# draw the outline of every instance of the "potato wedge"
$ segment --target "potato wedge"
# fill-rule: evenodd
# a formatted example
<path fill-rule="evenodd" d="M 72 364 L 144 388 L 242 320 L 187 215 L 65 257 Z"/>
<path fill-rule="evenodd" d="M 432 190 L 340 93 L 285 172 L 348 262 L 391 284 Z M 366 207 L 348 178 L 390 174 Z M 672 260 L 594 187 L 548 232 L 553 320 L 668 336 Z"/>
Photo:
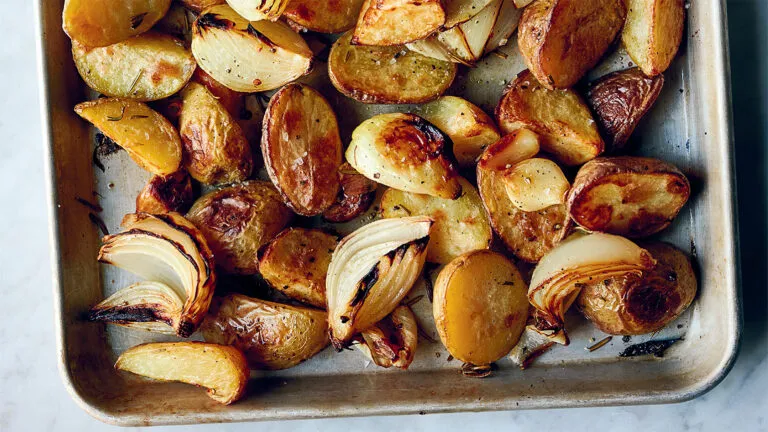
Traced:
<path fill-rule="evenodd" d="M 250 176 L 253 166 L 253 159 L 250 146 L 241 128 L 215 96 L 201 84 L 192 81 L 182 92 L 182 108 L 179 121 L 179 128 L 184 150 L 184 166 L 193 178 L 205 184 L 224 184 L 242 181 Z"/>
<path fill-rule="evenodd" d="M 488 365 L 509 353 L 518 341 L 526 324 L 529 305 L 526 285 L 517 267 L 503 255 L 489 250 L 476 250 L 463 255 L 455 259 L 440 272 L 434 285 L 433 314 L 440 338 L 453 357 L 474 365 Z"/>
<path fill-rule="evenodd" d="M 508 197 L 519 210 L 527 212 L 536 212 L 552 206 L 564 204 L 566 196 L 570 188 L 570 184 L 559 166 L 551 160 L 542 158 L 533 158 L 518 162 L 503 173 L 504 181 Z"/>
<path fill-rule="evenodd" d="M 244 395 L 250 372 L 243 353 L 232 347 L 200 342 L 169 342 L 165 343 L 149 343 L 133 347 L 121 354 L 114 366 L 118 370 L 129 372 L 159 381 L 177 381 L 207 388 L 207 395 L 218 402 L 228 405 L 238 400 Z"/>
<path fill-rule="evenodd" d="M 639 335 L 658 331 L 675 319 L 690 306 L 697 292 L 697 280 L 689 259 L 683 252 L 668 244 L 656 242 L 642 245 L 657 260 L 657 264 L 649 274 L 639 277 L 635 274 L 628 274 L 622 277 L 602 280 L 586 285 L 581 291 L 576 303 L 583 314 L 603 332 L 615 335 Z"/>
<path fill-rule="evenodd" d="M 452 200 L 405 192 L 395 189 L 388 189 L 381 198 L 381 211 L 384 218 L 402 217 L 419 215 L 428 216 L 434 220 L 427 251 L 427 261 L 442 264 L 446 264 L 462 254 L 473 250 L 489 248 L 492 238 L 492 231 L 489 220 L 478 192 L 467 180 L 460 178 L 462 193 L 458 199 Z"/>
<path fill-rule="evenodd" d="M 366 212 L 374 201 L 378 184 L 367 178 L 355 170 L 348 162 L 344 162 L 339 169 L 340 185 L 340 190 L 335 203 L 323 213 L 323 219 L 329 222 L 336 223 L 348 222 Z"/>
<path fill-rule="evenodd" d="M 647 76 L 658 76 L 667 69 L 676 55 L 682 40 L 685 18 L 685 0 L 628 0 L 629 11 L 621 37 L 628 54 Z"/>
<path fill-rule="evenodd" d="M 273 287 L 289 297 L 322 309 L 326 309 L 325 281 L 332 254 L 338 242 L 337 237 L 316 229 L 290 228 L 283 231 L 268 244 L 261 255 L 259 262 L 259 271 L 263 278 Z"/>
<path fill-rule="evenodd" d="M 256 369 L 278 370 L 292 367 L 314 356 L 330 343 L 327 331 L 327 312 L 315 309 L 281 304 L 257 299 L 237 294 L 232 294 L 222 298 L 214 298 L 209 314 L 202 326 L 202 333 L 206 341 L 228 345 L 232 345 L 244 353 L 250 367 Z"/>
<path fill-rule="evenodd" d="M 264 20 L 277 21 L 280 17 L 290 1 L 291 0 L 226 0 L 230 7 L 247 20 L 252 21 L 259 21 Z"/>
<path fill-rule="evenodd" d="M 459 24 L 467 21 L 476 15 L 494 0 L 445 0 L 445 10 L 446 18 L 444 28 L 451 28 Z"/>
<path fill-rule="evenodd" d="M 362 7 L 364 0 L 291 0 L 283 16 L 302 27 L 312 31 L 323 33 L 342 33 L 354 27 L 356 23 Z"/>
<path fill-rule="evenodd" d="M 539 135 L 540 143 L 542 150 L 551 154 L 560 162 L 570 166 L 582 164 L 596 157 L 604 151 L 605 145 L 599 134 L 597 126 L 588 107 L 577 93 L 569 89 L 548 90 L 543 86 L 527 70 L 518 74 L 517 78 L 507 86 L 496 110 L 497 123 L 503 133 L 507 134 L 522 128 L 527 128 Z"/>
<path fill-rule="evenodd" d="M 439 29 L 445 22 L 445 12 L 441 0 L 365 0 L 362 7 L 351 41 L 353 45 L 391 46 L 400 45 L 424 38 Z"/>
<path fill-rule="evenodd" d="M 211 7 L 224 4 L 226 3 L 226 0 L 178 0 L 183 6 L 189 9 L 198 14 Z"/>
<path fill-rule="evenodd" d="M 570 216 L 577 224 L 591 231 L 605 232 L 633 238 L 644 237 L 657 233 L 667 227 L 677 215 L 690 196 L 690 183 L 684 174 L 676 167 L 661 160 L 641 157 L 613 157 L 596 159 L 584 165 L 577 174 L 567 200 Z"/>
<path fill-rule="evenodd" d="M 357 344 L 353 344 L 377 365 L 386 368 L 395 367 L 406 370 L 413 361 L 418 344 L 418 325 L 415 315 L 407 305 L 399 305 L 392 313 L 376 324 L 361 333 Z"/>
<path fill-rule="evenodd" d="M 197 65 L 191 53 L 183 46 L 182 42 L 169 35 L 153 32 L 146 33 L 106 47 L 88 48 L 76 41 L 72 42 L 72 54 L 79 73 L 88 86 L 94 90 L 107 96 L 127 98 L 143 101 L 152 101 L 168 97 L 179 91 L 190 79 Z"/>
<path fill-rule="evenodd" d="M 541 84 L 548 89 L 559 88 L 568 88 L 574 85 L 591 69 L 595 66 L 609 48 L 623 26 L 627 13 L 624 0 L 541 0 L 535 2 L 525 9 L 519 24 L 519 32 L 518 45 L 528 67 Z"/>
<path fill-rule="evenodd" d="M 648 79 L 638 67 L 626 70 L 616 72 L 603 77 L 591 84 L 586 95 L 587 102 L 596 116 L 609 150 L 613 152 L 623 149 L 632 133 L 642 118 L 652 107 L 659 95 L 664 83 L 663 74 Z"/>
<path fill-rule="evenodd" d="M 217 81 L 207 73 L 201 69 L 197 69 L 194 74 L 192 80 L 204 86 L 219 102 L 233 118 L 240 118 L 244 108 L 245 98 L 245 94 L 230 89 Z"/>
<path fill-rule="evenodd" d="M 258 250 L 272 239 L 290 223 L 293 214 L 283 203 L 278 193 L 268 181 L 247 181 L 240 184 L 214 191 L 203 196 L 196 201 L 186 216 L 204 235 L 215 256 L 217 266 L 227 272 L 241 274 L 255 274 L 258 270 Z"/>
<path fill-rule="evenodd" d="M 336 115 L 328 102 L 318 91 L 304 84 L 289 84 L 281 89 L 271 98 L 264 117 L 261 147 L 265 165 L 270 178 L 289 206 L 298 214 L 308 216 L 320 214 L 335 202 L 339 188 L 339 177 L 337 173 L 342 161 L 342 145 Z"/>
<path fill-rule="evenodd" d="M 147 31 L 167 13 L 171 4 L 171 0 L 137 0 L 126 2 L 115 2 L 108 0 L 65 0 L 63 8 L 63 29 L 70 38 L 88 47 L 102 47 L 123 41 Z"/>
<path fill-rule="evenodd" d="M 136 213 L 164 214 L 165 213 L 176 212 L 183 213 L 189 208 L 194 200 L 194 193 L 189 175 L 181 170 L 167 176 L 153 176 L 141 191 L 136 199 Z"/>
<path fill-rule="evenodd" d="M 473 166 L 485 148 L 499 140 L 500 135 L 492 119 L 478 107 L 465 99 L 453 96 L 444 96 L 417 109 L 416 113 L 448 135 L 453 143 L 453 153 L 459 164 L 463 166 Z"/>
<path fill-rule="evenodd" d="M 211 8 L 202 13 L 193 24 L 192 51 L 200 67 L 217 81 L 233 90 L 241 92 L 257 92 L 275 89 L 302 76 L 310 70 L 312 59 L 312 53 L 304 40 L 284 23 L 267 21 L 249 22 L 226 5 L 219 5 Z"/>
<path fill-rule="evenodd" d="M 447 137 L 437 128 L 414 114 L 391 113 L 378 115 L 366 120 L 353 131 L 351 143 L 346 151 L 346 159 L 357 171 L 373 181 L 400 190 L 450 199 L 457 199 L 461 194 L 461 186 L 456 168 L 446 152 Z"/>
<path fill-rule="evenodd" d="M 134 161 L 140 166 L 151 173 L 159 175 L 166 175 L 176 172 L 180 167 L 182 160 L 182 147 L 178 132 L 168 120 L 145 104 L 140 102 L 115 98 L 103 98 L 81 103 L 75 106 L 74 110 L 80 116 L 90 122 L 109 138 L 121 147 L 125 149 Z"/>
<path fill-rule="evenodd" d="M 332 84 L 343 94 L 364 103 L 402 104 L 427 102 L 436 98 L 444 93 L 454 80 L 457 69 L 455 64 L 436 60 L 408 50 L 403 46 L 379 47 L 356 46 L 351 44 L 351 33 L 348 32 L 337 40 L 331 48 L 328 63 L 328 71 Z"/>

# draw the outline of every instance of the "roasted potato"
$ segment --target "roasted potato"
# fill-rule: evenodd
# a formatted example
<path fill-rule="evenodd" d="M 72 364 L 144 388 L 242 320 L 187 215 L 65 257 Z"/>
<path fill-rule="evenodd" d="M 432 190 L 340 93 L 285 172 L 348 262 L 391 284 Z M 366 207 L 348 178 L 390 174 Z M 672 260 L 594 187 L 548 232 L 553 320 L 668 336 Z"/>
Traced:
<path fill-rule="evenodd" d="M 348 222 L 366 212 L 374 201 L 377 187 L 377 183 L 367 178 L 355 170 L 348 162 L 344 162 L 339 169 L 340 186 L 340 190 L 335 203 L 323 213 L 323 217 L 327 222 L 338 223 Z"/>
<path fill-rule="evenodd" d="M 427 37 L 441 27 L 445 22 L 445 11 L 441 0 L 365 0 L 362 7 L 352 38 L 351 43 L 355 45 L 392 46 L 400 45 Z"/>
<path fill-rule="evenodd" d="M 528 315 L 527 287 L 517 267 L 503 255 L 487 250 L 476 250 L 458 257 L 440 271 L 434 286 L 433 313 L 439 336 L 451 355 L 464 362 L 476 365 L 487 365 L 496 361 L 511 351 L 519 339 L 525 326 Z"/>
<path fill-rule="evenodd" d="M 312 59 L 312 53 L 304 40 L 284 23 L 265 20 L 254 22 L 246 20 L 226 5 L 219 5 L 206 10 L 198 18 L 193 25 L 192 50 L 199 66 L 217 81 L 233 90 L 241 92 L 259 92 L 275 89 L 302 76 L 310 70 Z"/>
<path fill-rule="evenodd" d="M 226 4 L 226 0 L 178 0 L 182 5 L 187 8 L 198 14 L 209 8 L 218 5 Z"/>
<path fill-rule="evenodd" d="M 156 23 L 168 12 L 172 0 L 136 0 L 128 2 L 116 2 L 108 0 L 65 0 L 63 8 L 63 29 L 70 38 L 88 47 L 101 47 L 120 42 L 149 30 Z"/>
<path fill-rule="evenodd" d="M 657 159 L 637 157 L 614 157 L 596 159 L 586 164 L 579 170 L 567 199 L 570 216 L 576 223 L 590 231 L 605 232 L 634 238 L 649 236 L 666 228 L 677 215 L 690 196 L 691 191 L 689 182 L 685 175 L 675 166 Z"/>
<path fill-rule="evenodd" d="M 250 21 L 259 21 L 264 20 L 277 21 L 280 17 L 290 1 L 291 0 L 271 0 L 267 1 L 261 0 L 226 0 L 230 7 L 246 19 Z"/>
<path fill-rule="evenodd" d="M 342 162 L 342 145 L 336 116 L 328 101 L 318 92 L 305 84 L 289 84 L 281 89 L 271 98 L 264 117 L 261 147 L 265 165 L 270 178 L 289 206 L 298 214 L 308 216 L 320 214 L 334 203 L 339 189 L 339 181 L 338 170 Z"/>
<path fill-rule="evenodd" d="M 623 149 L 632 133 L 642 118 L 652 107 L 659 95 L 664 83 L 663 74 L 649 79 L 637 68 L 633 68 L 616 72 L 603 77 L 591 84 L 586 95 L 587 103 L 595 114 L 609 150 L 613 152 Z"/>
<path fill-rule="evenodd" d="M 290 368 L 314 356 L 329 344 L 327 329 L 327 313 L 316 309 L 280 304 L 252 298 L 237 294 L 232 294 L 222 298 L 214 298 L 209 314 L 202 326 L 202 333 L 206 341 L 233 346 L 243 351 L 251 368 L 258 369 L 276 370 Z"/>
<path fill-rule="evenodd" d="M 667 69 L 678 51 L 683 35 L 685 15 L 685 0 L 628 0 L 629 11 L 621 37 L 628 54 L 647 76 L 658 76 Z"/>
<path fill-rule="evenodd" d="M 250 176 L 253 166 L 253 159 L 250 146 L 241 128 L 215 96 L 202 85 L 192 81 L 182 93 L 182 108 L 179 121 L 180 133 L 184 148 L 184 166 L 193 178 L 205 184 L 222 184 L 238 182 L 244 180 Z"/>
<path fill-rule="evenodd" d="M 244 108 L 245 94 L 230 89 L 217 81 L 207 73 L 201 69 L 197 69 L 193 75 L 193 81 L 203 85 L 219 102 L 233 118 L 240 118 Z"/>
<path fill-rule="evenodd" d="M 521 128 L 527 128 L 539 135 L 541 149 L 551 154 L 560 162 L 566 165 L 579 165 L 596 157 L 604 151 L 605 144 L 599 134 L 597 126 L 587 105 L 575 91 L 568 89 L 547 90 L 527 70 L 518 74 L 517 78 L 507 86 L 496 110 L 497 123 L 504 134 L 510 133 Z"/>
<path fill-rule="evenodd" d="M 478 249 L 487 249 L 490 245 L 492 238 L 492 231 L 489 220 L 478 192 L 467 180 L 460 178 L 462 193 L 458 199 L 453 200 L 406 192 L 395 189 L 389 189 L 383 194 L 380 205 L 383 218 L 402 217 L 420 215 L 428 216 L 435 221 L 430 234 L 430 240 L 427 251 L 427 261 L 442 264 L 446 264 L 464 253 Z"/>
<path fill-rule="evenodd" d="M 312 31 L 323 33 L 339 33 L 344 32 L 354 27 L 356 23 L 362 7 L 364 0 L 291 0 L 284 12 L 283 16 L 305 29 Z"/>
<path fill-rule="evenodd" d="M 408 50 L 403 46 L 377 47 L 351 45 L 352 34 L 348 32 L 339 38 L 332 46 L 328 62 L 328 73 L 332 83 L 342 94 L 364 103 L 402 104 L 427 102 L 436 98 L 444 93 L 454 80 L 457 69 L 455 64 L 430 58 Z"/>
<path fill-rule="evenodd" d="M 623 26 L 627 13 L 625 0 L 538 0 L 525 9 L 519 24 L 518 45 L 528 67 L 541 84 L 548 89 L 570 87 L 577 83 L 586 73 L 595 66 L 609 48 Z"/>
<path fill-rule="evenodd" d="M 415 316 L 409 307 L 405 305 L 399 305 L 393 312 L 375 325 L 362 332 L 359 337 L 358 343 L 354 345 L 377 365 L 386 368 L 395 367 L 406 370 L 413 361 L 418 344 L 418 324 Z"/>
<path fill-rule="evenodd" d="M 136 199 L 136 213 L 162 214 L 172 212 L 177 212 L 182 213 L 187 211 L 194 200 L 194 194 L 191 181 L 189 175 L 181 170 L 177 172 L 166 176 L 153 176 L 141 191 Z"/>
<path fill-rule="evenodd" d="M 397 189 L 409 192 L 425 194 L 448 199 L 457 199 L 461 194 L 461 186 L 455 166 L 447 154 L 446 146 L 450 141 L 442 132 L 433 125 L 413 114 L 392 113 L 378 115 L 366 120 L 353 131 L 351 143 L 346 151 L 346 159 L 357 171 L 373 181 Z"/>
<path fill-rule="evenodd" d="M 90 122 L 115 143 L 126 150 L 133 160 L 140 166 L 153 174 L 164 175 L 176 172 L 180 167 L 182 160 L 182 147 L 178 132 L 168 120 L 145 104 L 140 102 L 115 98 L 102 98 L 96 100 L 84 102 L 75 106 L 74 110 L 80 116 Z"/>
<path fill-rule="evenodd" d="M 474 165 L 479 157 L 487 146 L 499 140 L 500 135 L 492 119 L 478 107 L 465 99 L 453 96 L 445 96 L 420 107 L 416 113 L 448 135 L 453 144 L 453 153 L 460 166 L 468 166 Z"/>
<path fill-rule="evenodd" d="M 160 381 L 178 381 L 206 388 L 208 396 L 220 403 L 228 405 L 238 400 L 244 395 L 250 372 L 243 353 L 232 347 L 200 342 L 168 342 L 166 343 L 149 343 L 130 348 L 121 355 L 115 364 L 115 369 L 132 373 Z"/>
<path fill-rule="evenodd" d="M 199 198 L 193 205 L 186 216 L 204 235 L 215 256 L 217 266 L 227 272 L 241 274 L 255 274 L 258 270 L 258 250 L 272 239 L 289 224 L 293 214 L 283 203 L 279 194 L 269 182 L 259 181 L 248 181 L 243 183 L 214 191 Z"/>
<path fill-rule="evenodd" d="M 636 274 L 627 274 L 622 277 L 596 281 L 583 287 L 576 303 L 583 314 L 603 332 L 615 335 L 636 335 L 650 333 L 660 330 L 686 310 L 693 300 L 697 291 L 697 281 L 688 257 L 673 246 L 663 243 L 650 243 L 642 246 L 657 260 L 657 264 L 651 272 L 640 277 Z"/>
<path fill-rule="evenodd" d="M 314 229 L 290 228 L 283 231 L 268 244 L 261 255 L 259 262 L 259 272 L 268 283 L 277 290 L 294 299 L 322 309 L 326 308 L 325 281 L 332 254 L 338 242 L 336 236 Z"/>

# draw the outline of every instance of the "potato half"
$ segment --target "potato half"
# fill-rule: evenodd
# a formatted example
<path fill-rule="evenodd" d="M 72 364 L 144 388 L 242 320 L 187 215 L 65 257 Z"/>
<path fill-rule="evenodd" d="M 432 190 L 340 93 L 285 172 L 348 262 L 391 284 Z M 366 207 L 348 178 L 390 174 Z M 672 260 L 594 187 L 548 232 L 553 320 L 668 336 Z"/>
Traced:
<path fill-rule="evenodd" d="M 139 0 L 115 2 L 110 0 L 66 0 L 63 7 L 63 29 L 70 38 L 88 47 L 102 47 L 123 41 L 148 30 L 164 16 L 170 8 L 171 0 Z"/>
<path fill-rule="evenodd" d="M 528 67 L 545 88 L 568 88 L 577 83 L 603 56 L 622 28 L 627 12 L 624 0 L 538 0 L 525 9 L 519 24 L 519 32 L 518 45 Z"/>
<path fill-rule="evenodd" d="M 453 200 L 406 192 L 395 189 L 388 189 L 382 196 L 380 205 L 383 218 L 401 217 L 421 215 L 428 216 L 434 221 L 427 250 L 427 261 L 444 264 L 469 251 L 489 248 L 492 238 L 492 231 L 489 220 L 478 192 L 467 180 L 460 178 L 462 193 L 458 199 Z"/>
<path fill-rule="evenodd" d="M 682 41 L 685 19 L 685 0 L 628 0 L 629 10 L 622 35 L 622 41 L 628 53 L 632 59 L 642 70 L 647 76 L 657 76 L 666 70 L 674 58 Z"/>
<path fill-rule="evenodd" d="M 134 161 L 140 166 L 153 174 L 164 175 L 176 172 L 180 167 L 182 160 L 182 147 L 178 132 L 169 121 L 160 114 L 141 102 L 116 98 L 103 98 L 85 102 L 76 105 L 74 109 L 77 114 L 90 122 L 109 138 L 121 147 L 125 149 Z"/>
<path fill-rule="evenodd" d="M 339 177 L 337 172 L 342 162 L 342 145 L 336 115 L 327 100 L 317 91 L 307 85 L 299 84 L 291 84 L 284 87 L 271 98 L 264 117 L 261 147 L 267 172 L 286 202 L 296 213 L 307 216 L 320 214 L 334 203 L 339 189 Z"/>
<path fill-rule="evenodd" d="M 438 276 L 434 287 L 433 312 L 439 335 L 444 345 L 455 358 L 474 365 L 488 365 L 510 352 L 520 338 L 528 316 L 527 286 L 516 266 L 501 254 L 486 250 L 477 250 L 458 257 L 444 268 Z"/>
<path fill-rule="evenodd" d="M 670 245 L 656 242 L 642 245 L 658 262 L 651 272 L 640 277 L 636 273 L 594 282 L 583 287 L 576 303 L 583 314 L 603 332 L 615 335 L 636 335 L 650 333 L 660 330 L 676 318 L 690 306 L 697 292 L 697 281 L 689 259 L 684 253 Z"/>
<path fill-rule="evenodd" d="M 245 392 L 250 373 L 246 360 L 242 353 L 233 347 L 197 342 L 170 342 L 166 343 L 149 343 L 130 348 L 120 356 L 115 364 L 116 369 L 129 372 L 159 381 L 178 381 L 206 388 L 208 396 L 220 403 L 228 405 L 240 399 Z"/>
<path fill-rule="evenodd" d="M 339 33 L 344 32 L 354 27 L 356 23 L 362 7 L 364 0 L 291 0 L 283 16 L 302 27 L 312 31 L 323 33 Z"/>
<path fill-rule="evenodd" d="M 457 199 L 461 194 L 461 184 L 454 164 L 449 158 L 446 147 L 450 142 L 444 134 L 433 125 L 413 114 L 392 113 L 378 115 L 366 120 L 353 131 L 351 143 L 346 151 L 346 159 L 357 171 L 374 181 L 404 191 L 429 195 L 449 199 Z"/>
<path fill-rule="evenodd" d="M 232 294 L 222 298 L 215 298 L 208 315 L 202 327 L 203 338 L 207 341 L 227 345 L 232 345 L 244 353 L 251 368 L 257 369 L 278 370 L 292 367 L 314 356 L 329 344 L 327 321 L 327 312 L 315 309 L 281 304 L 257 299 L 237 294 Z"/>
<path fill-rule="evenodd" d="M 192 51 L 200 67 L 218 81 L 233 90 L 243 92 L 257 92 L 275 89 L 302 76 L 310 70 L 312 59 L 312 53 L 305 41 L 285 24 L 281 22 L 262 21 L 250 22 L 239 15 L 227 5 L 219 5 L 206 10 L 198 18 L 193 25 Z"/>
<path fill-rule="evenodd" d="M 426 37 L 442 26 L 445 22 L 445 11 L 441 0 L 365 0 L 362 7 L 352 38 L 352 45 L 364 45 L 387 46 L 400 45 Z"/>
<path fill-rule="evenodd" d="M 216 258 L 217 266 L 228 272 L 242 274 L 255 274 L 258 270 L 258 250 L 272 239 L 289 224 L 293 214 L 283 203 L 278 193 L 269 182 L 259 181 L 248 181 L 243 183 L 214 191 L 203 196 L 197 200 L 187 214 L 187 218 L 203 233 Z"/>
<path fill-rule="evenodd" d="M 325 281 L 333 252 L 338 242 L 337 237 L 316 229 L 290 228 L 283 231 L 268 244 L 261 255 L 259 262 L 259 272 L 268 283 L 277 290 L 294 299 L 322 309 L 326 309 Z"/>
<path fill-rule="evenodd" d="M 189 208 L 194 200 L 194 193 L 191 180 L 188 174 L 181 171 L 165 176 L 153 176 L 140 192 L 136 199 L 136 213 L 162 214 L 172 212 L 178 212 L 183 213 Z"/>
<path fill-rule="evenodd" d="M 507 134 L 522 128 L 527 128 L 539 135 L 541 149 L 551 154 L 559 161 L 566 165 L 579 165 L 596 157 L 604 151 L 605 144 L 599 134 L 597 126 L 587 105 L 575 91 L 568 89 L 549 90 L 540 84 L 527 69 L 519 74 L 517 78 L 507 86 L 496 110 L 497 123 L 503 133 Z"/>
<path fill-rule="evenodd" d="M 380 47 L 358 46 L 351 44 L 352 33 L 348 32 L 337 40 L 331 48 L 328 63 L 328 73 L 332 83 L 342 94 L 364 103 L 404 104 L 411 103 L 423 103 L 435 99 L 444 93 L 454 80 L 457 68 L 455 64 L 438 60 L 410 51 L 403 46 Z"/>
<path fill-rule="evenodd" d="M 353 168 L 348 162 L 344 162 L 339 169 L 340 185 L 340 190 L 335 203 L 323 213 L 323 217 L 327 222 L 338 223 L 348 222 L 366 212 L 374 201 L 378 184 L 362 175 Z"/>
<path fill-rule="evenodd" d="M 634 238 L 649 236 L 662 230 L 669 225 L 689 198 L 691 190 L 689 182 L 685 175 L 675 166 L 657 159 L 637 157 L 613 157 L 596 159 L 584 165 L 577 174 L 567 200 L 570 215 L 577 224 L 591 231 L 605 232 Z"/>

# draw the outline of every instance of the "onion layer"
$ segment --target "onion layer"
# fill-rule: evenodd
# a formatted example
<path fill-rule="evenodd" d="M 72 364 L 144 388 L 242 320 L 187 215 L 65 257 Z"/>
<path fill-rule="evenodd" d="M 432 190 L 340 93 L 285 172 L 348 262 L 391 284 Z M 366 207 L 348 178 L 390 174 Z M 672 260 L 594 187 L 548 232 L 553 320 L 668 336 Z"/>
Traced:
<path fill-rule="evenodd" d="M 408 306 L 399 305 L 391 314 L 375 325 L 362 332 L 358 342 L 355 346 L 377 365 L 386 368 L 395 367 L 406 370 L 413 361 L 418 341 L 418 325 L 414 314 Z"/>

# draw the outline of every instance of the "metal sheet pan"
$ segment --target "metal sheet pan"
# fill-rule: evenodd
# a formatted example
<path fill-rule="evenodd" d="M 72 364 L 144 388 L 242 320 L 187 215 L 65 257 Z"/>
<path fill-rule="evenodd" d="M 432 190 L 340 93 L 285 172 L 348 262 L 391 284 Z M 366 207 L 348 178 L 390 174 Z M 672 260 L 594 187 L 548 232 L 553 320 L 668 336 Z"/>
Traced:
<path fill-rule="evenodd" d="M 135 195 L 149 176 L 122 155 L 109 159 L 104 173 L 91 163 L 92 131 L 72 112 L 72 106 L 86 98 L 86 91 L 72 62 L 69 41 L 61 29 L 62 0 L 38 1 L 41 96 L 47 164 L 58 361 L 68 391 L 87 412 L 105 422 L 123 425 L 171 424 L 401 414 L 679 402 L 694 398 L 716 385 L 729 370 L 736 356 L 741 328 L 734 213 L 733 153 L 724 0 L 704 0 L 691 3 L 685 41 L 680 54 L 666 75 L 667 81 L 660 100 L 635 134 L 640 141 L 639 153 L 660 157 L 679 165 L 692 180 L 695 195 L 671 228 L 661 236 L 695 255 L 700 277 L 700 294 L 691 310 L 657 337 L 684 336 L 663 358 L 617 359 L 617 353 L 627 344 L 619 338 L 592 354 L 584 349 L 593 337 L 599 341 L 603 335 L 575 315 L 569 324 L 572 344 L 543 355 L 532 368 L 523 372 L 504 360 L 495 376 L 481 380 L 462 377 L 439 343 L 422 342 L 410 372 L 377 369 L 356 352 L 335 353 L 328 350 L 297 368 L 275 373 L 254 373 L 247 399 L 228 407 L 220 406 L 194 387 L 177 384 L 150 384 L 113 372 L 113 358 L 128 347 L 154 338 L 146 333 L 88 323 L 81 318 L 87 309 L 108 294 L 132 281 L 128 275 L 95 262 L 101 236 L 88 217 L 89 209 L 76 201 L 77 197 L 92 199 L 97 192 L 105 210 L 101 215 L 109 228 L 115 230 L 123 214 L 132 211 Z M 492 112 L 504 84 L 523 68 L 512 40 L 507 59 L 489 55 L 476 70 L 463 70 L 452 90 Z M 409 107 L 361 106 L 335 94 L 321 74 L 306 78 L 327 94 L 339 113 L 346 135 L 361 119 L 382 111 L 403 110 Z M 619 49 L 592 73 L 596 76 L 628 65 L 629 58 Z M 428 332 L 434 334 L 428 301 L 414 306 Z M 630 343 L 641 342 L 649 337 L 634 337 Z"/>

